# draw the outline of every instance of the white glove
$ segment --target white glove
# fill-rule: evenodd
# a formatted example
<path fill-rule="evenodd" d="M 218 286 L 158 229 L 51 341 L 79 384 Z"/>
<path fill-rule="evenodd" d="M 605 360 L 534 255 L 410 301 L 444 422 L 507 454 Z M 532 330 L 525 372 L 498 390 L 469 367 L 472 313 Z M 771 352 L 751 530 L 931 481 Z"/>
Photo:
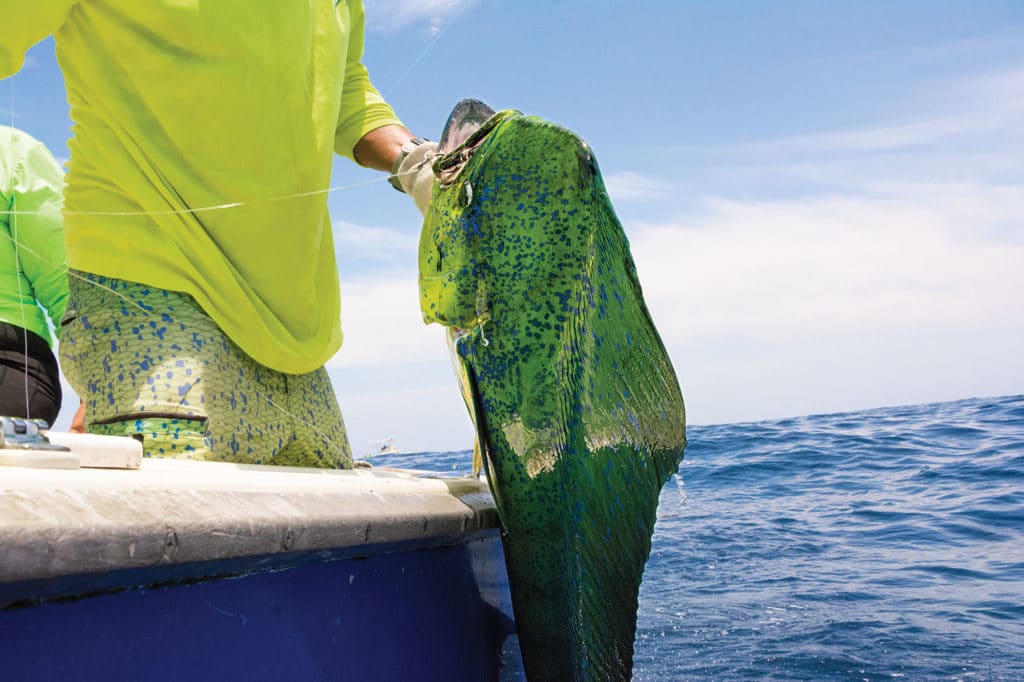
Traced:
<path fill-rule="evenodd" d="M 411 196 L 420 212 L 425 215 L 430 203 L 435 177 L 432 169 L 432 165 L 437 155 L 437 143 L 430 141 L 424 141 L 408 151 L 400 161 L 397 170 L 392 174 L 393 185 L 396 179 L 402 191 Z"/>

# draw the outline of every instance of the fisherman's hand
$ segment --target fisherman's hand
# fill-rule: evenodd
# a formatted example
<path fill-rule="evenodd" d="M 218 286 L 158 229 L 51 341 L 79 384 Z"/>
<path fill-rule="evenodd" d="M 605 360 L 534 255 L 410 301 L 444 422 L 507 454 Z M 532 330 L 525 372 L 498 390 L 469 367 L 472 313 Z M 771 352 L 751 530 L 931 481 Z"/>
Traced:
<path fill-rule="evenodd" d="M 437 155 L 437 143 L 430 141 L 423 141 L 408 152 L 401 161 L 393 176 L 404 192 L 412 197 L 421 214 L 425 215 L 430 203 L 435 177 L 432 167 L 434 160 Z"/>

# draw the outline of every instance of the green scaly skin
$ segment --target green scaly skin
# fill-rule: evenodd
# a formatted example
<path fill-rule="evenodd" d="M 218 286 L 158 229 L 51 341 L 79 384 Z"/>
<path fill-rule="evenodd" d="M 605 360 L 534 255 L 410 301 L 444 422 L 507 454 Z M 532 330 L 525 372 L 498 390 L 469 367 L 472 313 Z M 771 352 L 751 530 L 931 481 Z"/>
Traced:
<path fill-rule="evenodd" d="M 650 548 L 660 490 L 681 461 L 685 444 L 685 408 L 675 373 L 645 306 L 626 238 L 612 208 L 590 148 L 571 132 L 538 118 L 506 110 L 495 115 L 466 142 L 434 165 L 448 183 L 436 186 L 421 238 L 419 262 L 422 310 L 425 320 L 450 327 L 468 406 L 476 424 L 479 448 L 505 533 L 506 559 L 524 666 L 529 680 L 615 680 L 630 679 L 639 585 Z"/>

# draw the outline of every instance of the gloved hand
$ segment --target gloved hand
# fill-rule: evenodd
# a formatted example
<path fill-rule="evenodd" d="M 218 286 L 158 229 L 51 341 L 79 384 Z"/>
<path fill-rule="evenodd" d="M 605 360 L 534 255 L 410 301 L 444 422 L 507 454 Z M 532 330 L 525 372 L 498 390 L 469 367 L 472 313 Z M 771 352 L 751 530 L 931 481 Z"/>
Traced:
<path fill-rule="evenodd" d="M 432 165 L 437 154 L 437 142 L 424 141 L 407 154 L 394 174 L 403 191 L 411 196 L 420 212 L 425 215 L 430 202 L 435 176 L 432 169 Z"/>

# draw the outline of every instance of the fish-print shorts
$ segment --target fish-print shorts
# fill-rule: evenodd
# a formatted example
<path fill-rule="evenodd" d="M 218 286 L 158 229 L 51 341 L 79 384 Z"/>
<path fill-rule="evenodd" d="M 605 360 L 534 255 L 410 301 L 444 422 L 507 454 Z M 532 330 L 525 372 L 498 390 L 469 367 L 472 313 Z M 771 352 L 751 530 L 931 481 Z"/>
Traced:
<path fill-rule="evenodd" d="M 145 456 L 215 460 L 244 463 L 341 468 L 352 468 L 352 456 L 340 410 L 325 368 L 301 375 L 281 373 L 258 363 L 231 341 L 190 295 L 77 271 L 69 271 L 69 300 L 60 335 L 61 366 L 70 384 L 86 404 L 86 431 L 97 434 L 131 436 L 142 439 Z"/>

